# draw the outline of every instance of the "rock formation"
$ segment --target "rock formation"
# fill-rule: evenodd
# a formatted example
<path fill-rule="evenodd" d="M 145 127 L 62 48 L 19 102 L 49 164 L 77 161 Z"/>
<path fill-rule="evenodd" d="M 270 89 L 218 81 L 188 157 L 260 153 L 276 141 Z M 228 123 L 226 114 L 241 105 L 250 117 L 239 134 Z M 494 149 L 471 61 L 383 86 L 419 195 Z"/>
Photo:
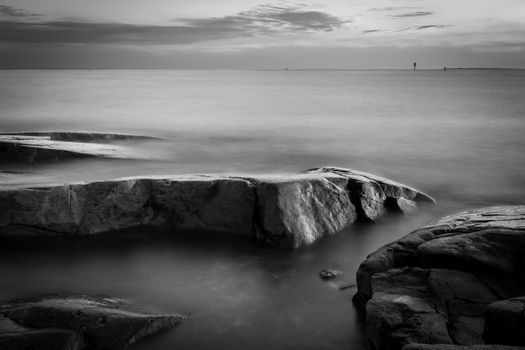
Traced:
<path fill-rule="evenodd" d="M 522 271 L 525 267 L 525 206 L 503 206 L 473 210 L 445 217 L 411 233 L 396 242 L 386 245 L 370 255 L 360 266 L 357 273 L 358 292 L 353 300 L 366 311 L 367 335 L 372 349 L 401 349 L 405 350 L 432 349 L 509 349 L 501 345 L 525 346 L 525 323 L 523 298 L 517 298 L 525 294 L 525 276 Z"/>
<path fill-rule="evenodd" d="M 23 132 L 3 133 L 3 135 L 12 136 L 23 136 L 44 137 L 54 141 L 78 142 L 91 143 L 97 143 L 101 142 L 106 143 L 110 143 L 120 141 L 129 141 L 152 140 L 159 140 L 159 138 L 150 136 L 127 134 L 106 133 L 86 132 L 51 131 L 41 131 L 37 132 Z"/>
<path fill-rule="evenodd" d="M 0 235 L 86 235 L 144 225 L 169 225 L 185 229 L 203 229 L 251 236 L 273 245 L 284 247 L 298 247 L 310 244 L 323 236 L 335 233 L 357 220 L 374 220 L 395 203 L 409 203 L 413 208 L 416 201 L 433 201 L 430 197 L 414 189 L 374 175 L 347 169 L 331 168 L 311 169 L 303 174 L 272 176 L 233 176 L 193 175 L 129 178 L 98 182 L 70 184 L 42 187 L 0 189 Z M 405 208 L 399 205 L 396 210 Z"/>
<path fill-rule="evenodd" d="M 500 301 L 490 304 L 487 310 L 483 336 L 484 340 L 488 343 L 513 344 L 518 344 L 525 345 L 525 297 L 518 297 Z"/>
<path fill-rule="evenodd" d="M 32 162 L 84 157 L 116 158 L 131 159 L 142 158 L 138 152 L 129 147 L 122 145 L 111 144 L 111 142 L 136 140 L 141 141 L 156 139 L 151 137 L 135 135 L 117 134 L 84 133 L 70 132 L 34 132 L 32 133 L 9 133 L 0 135 L 0 161 L 25 161 Z"/>
<path fill-rule="evenodd" d="M 75 294 L 52 294 L 35 297 L 9 301 L 0 305 L 0 348 L 4 350 L 35 349 L 63 350 L 92 349 L 120 349 L 144 337 L 175 326 L 181 323 L 185 318 L 180 315 L 160 315 L 141 311 L 118 299 L 106 297 Z"/>

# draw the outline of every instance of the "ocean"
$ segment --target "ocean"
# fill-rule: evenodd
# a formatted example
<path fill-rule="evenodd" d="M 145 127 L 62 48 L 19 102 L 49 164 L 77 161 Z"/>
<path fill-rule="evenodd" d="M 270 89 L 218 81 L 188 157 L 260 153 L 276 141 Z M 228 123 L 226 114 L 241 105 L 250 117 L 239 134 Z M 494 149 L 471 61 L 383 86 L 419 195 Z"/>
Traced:
<path fill-rule="evenodd" d="M 356 287 L 340 290 L 335 282 L 323 282 L 318 276 L 319 269 L 334 268 L 344 271 L 338 282 L 353 285 L 358 264 L 371 252 L 434 219 L 453 212 L 490 205 L 522 204 L 525 196 L 525 70 L 440 70 L 213 71 L 161 70 L 0 71 L 0 132 L 27 131 L 72 131 L 117 132 L 156 136 L 163 140 L 138 143 L 143 160 L 82 159 L 62 162 L 27 164 L 4 163 L 0 168 L 11 175 L 0 175 L 0 182 L 56 183 L 155 174 L 206 173 L 289 173 L 322 166 L 348 167 L 382 175 L 428 192 L 438 203 L 407 216 L 387 215 L 375 223 L 360 224 L 298 251 L 279 251 L 239 239 L 144 228 L 76 240 L 16 241 L 0 245 L 0 299 L 41 292 L 69 291 L 107 294 L 136 301 L 164 312 L 182 312 L 190 317 L 181 327 L 137 344 L 130 349 L 232 349 L 367 349 L 363 323 L 350 301 Z M 22 172 L 19 179 L 13 180 L 12 172 Z"/>

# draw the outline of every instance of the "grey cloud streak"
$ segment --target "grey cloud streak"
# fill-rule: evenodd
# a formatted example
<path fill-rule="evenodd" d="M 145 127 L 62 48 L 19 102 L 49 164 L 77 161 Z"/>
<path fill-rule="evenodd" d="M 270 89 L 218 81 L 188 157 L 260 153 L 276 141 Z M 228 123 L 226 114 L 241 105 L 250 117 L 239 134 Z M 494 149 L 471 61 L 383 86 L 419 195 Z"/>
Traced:
<path fill-rule="evenodd" d="M 433 12 L 429 11 L 419 11 L 415 12 L 407 13 L 396 15 L 391 15 L 391 17 L 398 18 L 417 17 L 424 16 L 428 16 L 433 14 Z"/>
<path fill-rule="evenodd" d="M 403 29 L 397 31 L 398 33 L 412 30 L 416 30 L 435 29 L 441 29 L 449 27 L 452 27 L 452 25 L 442 25 L 430 24 L 428 25 L 424 25 L 411 27 L 407 27 Z"/>
<path fill-rule="evenodd" d="M 347 21 L 324 12 L 307 10 L 304 5 L 284 6 L 262 5 L 248 11 L 244 11 L 234 15 L 214 18 L 196 19 L 183 19 L 173 20 L 174 25 L 164 26 L 70 21 L 31 22 L 9 21 L 0 21 L 0 42 L 46 43 L 119 43 L 142 44 L 187 44 L 202 41 L 243 37 L 251 37 L 259 35 L 280 36 L 290 33 L 302 32 L 329 31 L 343 26 Z"/>
<path fill-rule="evenodd" d="M 32 18 L 39 17 L 42 15 L 38 14 L 29 12 L 25 10 L 6 5 L 2 4 L 0 4 L 0 14 L 3 15 L 11 17 L 20 18 Z"/>
<path fill-rule="evenodd" d="M 372 8 L 367 11 L 373 11 L 384 12 L 401 10 L 412 9 L 415 7 L 386 7 L 382 8 Z"/>
<path fill-rule="evenodd" d="M 451 27 L 451 25 L 437 25 L 434 24 L 430 25 L 425 25 L 413 27 L 416 30 L 432 29 L 432 28 L 436 29 L 440 29 L 448 27 Z"/>

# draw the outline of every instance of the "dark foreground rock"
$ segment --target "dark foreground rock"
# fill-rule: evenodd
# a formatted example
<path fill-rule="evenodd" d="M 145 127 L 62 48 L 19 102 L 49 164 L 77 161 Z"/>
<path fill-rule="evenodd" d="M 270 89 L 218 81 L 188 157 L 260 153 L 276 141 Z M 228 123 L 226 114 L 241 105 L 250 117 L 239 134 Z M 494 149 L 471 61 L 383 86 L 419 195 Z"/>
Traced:
<path fill-rule="evenodd" d="M 525 345 L 525 297 L 519 297 L 495 302 L 490 305 L 487 310 L 483 336 L 487 343 L 514 344 L 518 344 Z"/>
<path fill-rule="evenodd" d="M 464 346 L 456 345 L 436 344 L 432 345 L 426 344 L 411 344 L 404 347 L 403 350 L 524 350 L 524 347 L 514 346 L 509 346 L 492 344 L 488 345 L 478 345 Z"/>
<path fill-rule="evenodd" d="M 523 298 L 504 300 L 525 295 L 525 258 L 525 206 L 507 206 L 477 209 L 445 217 L 411 233 L 398 241 L 387 245 L 370 255 L 360 266 L 357 273 L 358 292 L 353 300 L 366 311 L 367 335 L 372 349 L 402 349 L 406 350 L 429 349 L 455 349 L 459 346 L 469 346 L 463 349 L 506 349 L 495 345 L 525 346 L 524 307 Z"/>
<path fill-rule="evenodd" d="M 136 135 L 63 132 L 35 132 L 33 133 L 9 133 L 0 135 L 0 161 L 23 161 L 32 162 L 87 157 L 112 158 L 131 159 L 142 158 L 138 152 L 129 147 L 122 145 L 110 144 L 119 141 L 142 140 L 150 140 L 155 138 Z"/>
<path fill-rule="evenodd" d="M 88 348 L 93 349 L 120 349 L 144 337 L 178 325 L 185 319 L 180 315 L 162 315 L 143 312 L 118 299 L 108 297 L 72 294 L 52 294 L 43 296 L 14 300 L 0 304 L 0 348 L 4 350 L 35 349 L 63 349 L 72 350 Z"/>
<path fill-rule="evenodd" d="M 169 225 L 184 229 L 203 229 L 252 236 L 263 242 L 282 247 L 298 247 L 310 244 L 324 236 L 335 233 L 357 220 L 374 220 L 386 210 L 389 202 L 402 199 L 415 205 L 415 201 L 433 201 L 430 197 L 412 188 L 373 175 L 346 169 L 322 168 L 300 174 L 276 176 L 233 176 L 189 175 L 158 177 L 129 178 L 108 181 L 41 187 L 2 189 L 0 193 L 0 235 L 86 235 L 144 225 Z"/>

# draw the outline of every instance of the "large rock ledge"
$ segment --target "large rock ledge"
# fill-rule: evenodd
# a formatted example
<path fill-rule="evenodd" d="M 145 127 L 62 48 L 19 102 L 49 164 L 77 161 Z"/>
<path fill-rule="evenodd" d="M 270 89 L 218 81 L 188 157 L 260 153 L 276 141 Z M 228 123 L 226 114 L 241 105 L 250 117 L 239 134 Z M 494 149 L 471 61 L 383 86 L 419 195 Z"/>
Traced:
<path fill-rule="evenodd" d="M 144 225 L 170 225 L 185 229 L 204 229 L 253 236 L 264 242 L 283 247 L 298 247 L 310 244 L 325 235 L 336 233 L 357 220 L 373 220 L 382 215 L 386 208 L 401 211 L 414 210 L 416 201 L 433 201 L 430 197 L 419 191 L 384 178 L 362 172 L 337 168 L 320 168 L 293 175 L 271 176 L 228 176 L 194 175 L 130 178 L 99 182 L 58 185 L 45 187 L 19 188 L 0 190 L 0 235 L 86 235 Z"/>
<path fill-rule="evenodd" d="M 21 161 L 32 162 L 84 157 L 133 159 L 142 158 L 140 154 L 132 148 L 122 145 L 116 145 L 111 143 L 126 141 L 140 141 L 155 140 L 156 138 L 147 136 L 122 134 L 84 133 L 76 132 L 23 132 L 19 133 L 6 133 L 0 134 L 0 161 Z"/>
<path fill-rule="evenodd" d="M 0 304 L 0 349 L 5 350 L 37 349 L 46 350 L 74 350 L 87 348 L 92 349 L 120 349 L 144 337 L 175 326 L 181 323 L 185 317 L 180 315 L 162 315 L 144 312 L 135 308 L 121 300 L 113 298 L 100 296 L 73 294 L 51 294 L 29 298 L 13 300 Z"/>
<path fill-rule="evenodd" d="M 396 242 L 387 245 L 370 255 L 360 266 L 357 273 L 358 292 L 353 300 L 366 311 L 367 335 L 371 348 L 376 350 L 387 349 L 420 350 L 427 349 L 517 349 L 525 345 L 525 297 L 525 276 L 523 272 L 525 265 L 525 206 L 499 206 L 468 211 L 445 217 L 411 233 Z"/>

